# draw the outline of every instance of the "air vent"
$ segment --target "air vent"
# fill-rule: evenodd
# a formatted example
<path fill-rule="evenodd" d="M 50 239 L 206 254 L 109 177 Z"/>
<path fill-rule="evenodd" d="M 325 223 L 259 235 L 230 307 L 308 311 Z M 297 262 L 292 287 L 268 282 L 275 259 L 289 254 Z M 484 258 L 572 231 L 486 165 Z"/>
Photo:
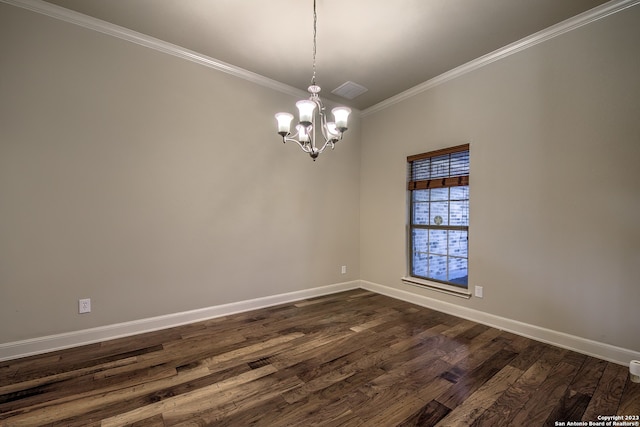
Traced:
<path fill-rule="evenodd" d="M 347 81 L 332 91 L 332 93 L 341 97 L 351 100 L 364 93 L 369 90 L 367 88 L 351 81 Z"/>

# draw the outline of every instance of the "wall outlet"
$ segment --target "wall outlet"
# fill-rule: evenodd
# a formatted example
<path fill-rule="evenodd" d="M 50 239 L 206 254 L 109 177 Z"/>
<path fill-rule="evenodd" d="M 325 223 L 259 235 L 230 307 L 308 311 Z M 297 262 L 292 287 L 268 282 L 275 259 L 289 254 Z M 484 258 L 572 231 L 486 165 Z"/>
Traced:
<path fill-rule="evenodd" d="M 475 286 L 475 296 L 479 298 L 483 298 L 483 287 L 481 286 Z"/>
<path fill-rule="evenodd" d="M 88 297 L 87 299 L 80 299 L 79 302 L 79 312 L 80 314 L 87 313 L 91 312 L 91 301 Z"/>
<path fill-rule="evenodd" d="M 344 264 L 341 268 L 341 274 L 346 274 L 347 272 L 347 266 L 345 265 Z"/>

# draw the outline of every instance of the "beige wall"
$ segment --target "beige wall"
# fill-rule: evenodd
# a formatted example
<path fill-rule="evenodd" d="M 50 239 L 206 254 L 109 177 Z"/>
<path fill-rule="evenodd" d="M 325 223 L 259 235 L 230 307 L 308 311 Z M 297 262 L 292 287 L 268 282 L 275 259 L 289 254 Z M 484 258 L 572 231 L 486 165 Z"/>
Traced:
<path fill-rule="evenodd" d="M 315 163 L 294 145 L 283 145 L 276 133 L 273 113 L 294 108 L 295 98 L 171 56 L 5 4 L 0 4 L 0 343 L 89 328 L 359 279 L 359 120 L 355 117 L 345 139 L 336 150 L 325 154 Z M 90 315 L 77 315 L 78 298 L 92 298 L 93 310 Z M 340 275 L 340 265 L 348 265 L 348 274 Z"/>
<path fill-rule="evenodd" d="M 640 297 L 640 172 L 640 59 L 636 41 L 640 39 L 640 10 L 637 6 L 558 37 L 470 73 L 353 123 L 343 144 L 314 163 L 293 146 L 283 146 L 274 131 L 273 112 L 291 109 L 294 98 L 201 66 L 11 6 L 0 4 L 0 344 L 315 287 L 359 278 L 534 325 L 639 351 Z M 471 142 L 471 184 L 470 283 L 484 286 L 485 298 L 465 300 L 404 285 L 399 278 L 406 274 L 406 216 L 405 163 L 406 155 Z M 93 313 L 77 315 L 77 299 L 92 297 Z M 348 275 L 340 275 L 340 265 L 349 265 Z"/>
<path fill-rule="evenodd" d="M 386 109 L 363 117 L 361 213 L 361 278 L 526 323 L 633 350 L 640 351 L 640 177 L 640 7 L 636 6 L 484 67 Z M 405 248 L 406 204 L 406 155 L 471 142 L 470 227 L 470 285 L 484 285 L 484 298 L 466 300 L 402 284 L 400 278 L 406 274 Z"/>

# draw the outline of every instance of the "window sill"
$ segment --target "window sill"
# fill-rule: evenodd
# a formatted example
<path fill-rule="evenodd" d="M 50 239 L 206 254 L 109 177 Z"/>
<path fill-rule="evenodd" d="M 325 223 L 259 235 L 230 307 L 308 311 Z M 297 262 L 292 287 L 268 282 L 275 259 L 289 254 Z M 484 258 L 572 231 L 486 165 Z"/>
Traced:
<path fill-rule="evenodd" d="M 401 279 L 404 283 L 422 288 L 431 290 L 463 298 L 468 299 L 473 295 L 466 289 L 460 288 L 453 286 L 430 281 L 412 277 L 402 277 Z"/>

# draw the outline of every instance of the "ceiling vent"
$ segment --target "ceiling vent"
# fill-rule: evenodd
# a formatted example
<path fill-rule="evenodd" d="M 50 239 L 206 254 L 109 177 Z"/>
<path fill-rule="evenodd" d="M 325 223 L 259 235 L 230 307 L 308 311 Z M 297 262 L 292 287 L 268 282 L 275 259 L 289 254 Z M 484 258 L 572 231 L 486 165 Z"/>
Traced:
<path fill-rule="evenodd" d="M 350 100 L 355 98 L 360 95 L 368 91 L 365 87 L 351 81 L 347 81 L 332 91 L 332 93 L 339 96 Z"/>

